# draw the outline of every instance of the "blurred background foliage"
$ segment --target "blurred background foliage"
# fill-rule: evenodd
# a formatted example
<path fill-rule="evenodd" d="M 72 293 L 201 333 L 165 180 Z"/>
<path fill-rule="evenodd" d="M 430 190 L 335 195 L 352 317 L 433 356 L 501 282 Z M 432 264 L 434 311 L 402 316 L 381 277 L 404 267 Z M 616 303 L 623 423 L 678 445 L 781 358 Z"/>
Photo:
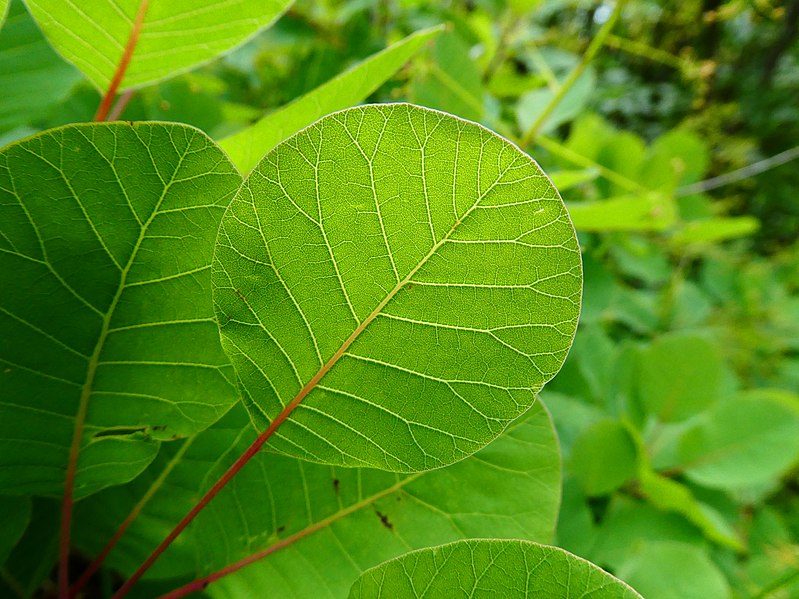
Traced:
<path fill-rule="evenodd" d="M 799 159 L 799 0 L 632 0 L 614 3 L 583 0 L 467 0 L 433 3 L 416 0 L 299 1 L 275 26 L 215 63 L 133 94 L 122 118 L 182 121 L 193 124 L 218 139 L 244 128 L 261 116 L 309 92 L 361 60 L 420 28 L 447 22 L 448 30 L 372 96 L 369 101 L 411 101 L 480 122 L 522 145 L 552 177 L 570 208 L 583 248 L 585 288 L 581 326 L 566 366 L 542 395 L 559 431 L 565 469 L 561 515 L 555 543 L 608 569 L 651 598 L 799 597 Z M 48 46 L 19 0 L 13 0 L 0 42 L 0 144 L 58 124 L 91 120 L 100 94 Z"/>

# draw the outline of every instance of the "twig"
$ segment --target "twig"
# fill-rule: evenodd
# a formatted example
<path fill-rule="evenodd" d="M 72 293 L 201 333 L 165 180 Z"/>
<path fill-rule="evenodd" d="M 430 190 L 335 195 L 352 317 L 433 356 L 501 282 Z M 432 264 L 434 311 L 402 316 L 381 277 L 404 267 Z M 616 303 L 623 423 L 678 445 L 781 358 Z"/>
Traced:
<path fill-rule="evenodd" d="M 141 0 L 138 11 L 128 41 L 114 75 L 112 80 L 99 106 L 94 118 L 95 122 L 102 122 L 106 120 L 110 109 L 117 92 L 126 72 L 136 47 L 143 23 L 149 4 L 149 0 Z"/>
<path fill-rule="evenodd" d="M 180 461 L 196 437 L 190 437 L 185 440 L 180 448 L 149 488 L 133 508 L 123 522 L 119 526 L 105 546 L 70 589 L 70 596 L 75 597 L 91 578 L 101 565 L 132 523 L 139 515 L 145 506 L 163 484 L 168 476 Z"/>
<path fill-rule="evenodd" d="M 135 94 L 135 90 L 130 89 L 124 92 L 119 98 L 106 119 L 108 121 L 114 121 L 119 120 L 127 105 L 131 99 Z"/>
<path fill-rule="evenodd" d="M 681 197 L 701 193 L 737 182 L 757 175 L 782 165 L 799 158 L 799 145 L 773 156 L 738 169 L 706 180 L 678 188 L 676 192 L 677 197 Z"/>
<path fill-rule="evenodd" d="M 624 6 L 627 0 L 619 0 L 610 17 L 603 25 L 591 42 L 577 65 L 571 72 L 542 112 L 521 138 L 520 143 L 522 148 L 527 147 L 533 143 L 538 135 L 540 130 L 546 121 L 563 99 L 566 94 L 572 87 L 588 65 L 606 42 L 611 31 L 620 16 Z"/>

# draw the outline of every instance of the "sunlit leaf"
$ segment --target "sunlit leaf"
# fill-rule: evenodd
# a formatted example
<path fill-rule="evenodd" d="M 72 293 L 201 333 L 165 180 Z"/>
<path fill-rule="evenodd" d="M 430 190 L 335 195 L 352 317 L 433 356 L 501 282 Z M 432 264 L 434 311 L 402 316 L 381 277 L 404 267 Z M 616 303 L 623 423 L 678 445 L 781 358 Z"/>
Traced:
<path fill-rule="evenodd" d="M 214 233 L 224 210 L 242 179 L 221 151 L 200 131 L 181 125 L 148 124 L 70 125 L 12 144 L 0 152 L 0 338 L 0 488 L 4 494 L 61 494 L 64 485 L 66 461 L 75 428 L 85 418 L 75 492 L 78 497 L 133 478 L 153 459 L 158 445 L 153 439 L 192 434 L 216 421 L 238 397 L 229 380 L 232 373 L 220 346 L 210 298 L 210 265 Z"/>
<path fill-rule="evenodd" d="M 440 26 L 415 33 L 357 64 L 350 69 L 282 108 L 268 115 L 252 126 L 221 141 L 220 146 L 225 150 L 236 165 L 245 173 L 251 170 L 263 156 L 281 141 L 327 114 L 362 102 L 407 62 L 418 50 L 442 31 Z"/>
<path fill-rule="evenodd" d="M 137 87 L 163 79 L 202 64 L 239 45 L 262 29 L 272 24 L 290 4 L 292 0 L 182 0 L 160 1 L 150 0 L 133 57 L 119 89 Z M 97 0 L 90 2 L 65 2 L 61 0 L 27 0 L 28 7 L 53 47 L 63 56 L 75 65 L 102 91 L 108 88 L 128 42 L 142 0 Z"/>
<path fill-rule="evenodd" d="M 321 463 L 409 471 L 439 467 L 470 455 L 501 433 L 507 424 L 528 409 L 541 387 L 559 370 L 571 343 L 579 313 L 581 282 L 580 258 L 574 231 L 558 194 L 534 162 L 513 145 L 480 126 L 440 113 L 407 104 L 363 106 L 330 115 L 278 146 L 254 169 L 224 216 L 217 242 L 213 275 L 215 302 L 225 348 L 238 373 L 245 401 L 260 431 L 291 402 L 293 411 L 268 446 L 287 454 Z"/>
<path fill-rule="evenodd" d="M 505 541 L 490 539 L 462 541 L 412 552 L 387 562 L 366 572 L 353 586 L 349 594 L 350 599 L 366 599 L 382 597 L 411 598 L 475 598 L 502 597 L 506 599 L 541 597 L 556 599 L 591 597 L 597 599 L 633 599 L 641 597 L 631 587 L 587 561 L 558 548 L 525 541 Z"/>

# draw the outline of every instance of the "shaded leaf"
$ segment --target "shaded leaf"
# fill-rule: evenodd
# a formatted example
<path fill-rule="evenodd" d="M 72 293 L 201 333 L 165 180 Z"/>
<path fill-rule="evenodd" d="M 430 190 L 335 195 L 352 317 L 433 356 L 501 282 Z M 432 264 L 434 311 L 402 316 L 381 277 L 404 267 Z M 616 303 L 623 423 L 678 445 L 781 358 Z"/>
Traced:
<path fill-rule="evenodd" d="M 245 403 L 260 431 L 290 404 L 293 410 L 268 445 L 287 454 L 322 463 L 410 471 L 439 467 L 468 456 L 497 436 L 507 424 L 528 409 L 541 387 L 559 370 L 571 343 L 579 311 L 581 281 L 580 258 L 574 231 L 556 190 L 532 160 L 508 142 L 476 124 L 408 104 L 362 106 L 328 116 L 275 148 L 254 170 L 227 211 L 220 228 L 214 264 L 214 294 L 224 347 L 239 375 Z"/>
<path fill-rule="evenodd" d="M 119 89 L 139 87 L 193 68 L 231 50 L 274 22 L 291 4 L 290 0 L 173 0 L 168 2 L 150 1 L 133 57 Z M 86 3 L 64 2 L 60 0 L 27 0 L 28 7 L 51 44 L 65 58 L 74 64 L 101 90 L 107 89 L 113 77 L 127 44 L 142 0 L 99 0 Z"/>
<path fill-rule="evenodd" d="M 680 421 L 699 413 L 718 400 L 721 392 L 722 364 L 718 348 L 704 337 L 693 333 L 671 333 L 658 338 L 642 352 L 638 377 L 638 390 L 641 401 L 649 413 L 667 422 Z"/>
<path fill-rule="evenodd" d="M 4 515 L 0 521 L 0 565 L 4 564 L 12 549 L 17 543 L 29 524 L 31 516 L 31 500 L 27 497 L 14 497 L 0 496 L 0 514 Z"/>
<path fill-rule="evenodd" d="M 779 391 L 758 390 L 750 392 L 729 401 L 719 403 L 701 415 L 699 420 L 683 434 L 679 444 L 680 467 L 684 468 L 687 476 L 705 486 L 727 489 L 736 489 L 768 483 L 784 474 L 799 461 L 799 398 L 792 394 Z"/>
<path fill-rule="evenodd" d="M 32 124 L 46 117 L 52 109 L 65 99 L 72 88 L 81 78 L 80 73 L 56 54 L 46 41 L 20 0 L 11 2 L 8 19 L 0 31 L 0 125 L 0 133 Z"/>
<path fill-rule="evenodd" d="M 203 133 L 183 125 L 121 124 L 68 125 L 8 146 L 0 154 L 0 336 L 5 340 L 0 351 L 0 490 L 10 494 L 61 494 L 74 429 L 85 419 L 76 484 L 76 496 L 84 496 L 103 487 L 132 479 L 148 465 L 158 449 L 155 439 L 192 434 L 216 421 L 237 398 L 227 361 L 221 349 L 211 304 L 209 271 L 213 236 L 223 211 L 242 179 L 221 151 Z"/>
<path fill-rule="evenodd" d="M 619 568 L 618 575 L 634 586 L 648 599 L 726 599 L 731 596 L 730 588 L 724 576 L 710 558 L 705 550 L 697 546 L 673 541 L 646 542 L 631 559 Z"/>
<path fill-rule="evenodd" d="M 593 424 L 578 437 L 571 451 L 570 470 L 581 484 L 587 495 L 592 496 L 606 494 L 618 488 L 635 475 L 637 466 L 637 446 L 624 425 L 617 421 L 607 419 Z"/>
<path fill-rule="evenodd" d="M 243 172 L 249 172 L 265 154 L 281 141 L 327 114 L 362 102 L 398 70 L 422 47 L 442 31 L 442 26 L 417 32 L 373 55 L 310 92 L 265 117 L 252 126 L 221 141 L 220 145 Z"/>
<path fill-rule="evenodd" d="M 204 541 L 197 544 L 198 562 L 206 573 L 269 546 L 296 539 L 288 546 L 211 585 L 208 590 L 214 597 L 253 596 L 268 585 L 276 596 L 313 599 L 343 597 L 354 579 L 368 568 L 408 550 L 475 536 L 531 539 L 549 543 L 552 537 L 560 498 L 559 456 L 555 434 L 546 412 L 538 404 L 494 442 L 471 457 L 448 467 L 418 474 L 400 475 L 365 469 L 345 469 L 316 465 L 267 453 L 259 455 L 257 464 L 233 480 L 231 490 L 219 496 L 199 519 L 192 533 Z M 313 572 L 308 572 L 307 563 L 314 563 Z"/>
<path fill-rule="evenodd" d="M 482 539 L 462 541 L 412 552 L 390 561 L 368 571 L 352 586 L 349 599 L 367 599 L 375 597 L 419 598 L 426 597 L 470 598 L 479 597 L 502 597 L 507 599 L 533 597 L 564 598 L 579 598 L 588 596 L 595 598 L 631 599 L 640 597 L 631 587 L 590 563 L 559 548 L 523 541 Z"/>

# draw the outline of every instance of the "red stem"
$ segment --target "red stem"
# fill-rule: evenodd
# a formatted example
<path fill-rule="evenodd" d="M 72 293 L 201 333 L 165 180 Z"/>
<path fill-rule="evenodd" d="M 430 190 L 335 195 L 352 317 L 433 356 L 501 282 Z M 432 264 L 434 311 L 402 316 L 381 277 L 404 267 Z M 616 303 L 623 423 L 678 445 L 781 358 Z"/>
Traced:
<path fill-rule="evenodd" d="M 149 0 L 141 0 L 139 7 L 128 41 L 109 87 L 102 99 L 94 118 L 95 122 L 102 122 L 106 120 L 117 91 L 124 77 L 135 50 L 149 4 Z"/>
<path fill-rule="evenodd" d="M 114 121 L 119 120 L 127 105 L 135 93 L 135 90 L 126 90 L 119 98 L 107 117 L 106 121 Z"/>

